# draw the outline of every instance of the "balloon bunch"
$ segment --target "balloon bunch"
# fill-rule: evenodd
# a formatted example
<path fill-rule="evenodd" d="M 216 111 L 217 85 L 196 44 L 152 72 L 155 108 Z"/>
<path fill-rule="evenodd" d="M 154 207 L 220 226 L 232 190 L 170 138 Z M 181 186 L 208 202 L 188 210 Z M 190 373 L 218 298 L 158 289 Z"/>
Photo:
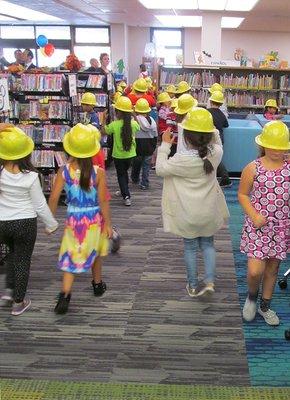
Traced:
<path fill-rule="evenodd" d="M 51 57 L 53 54 L 55 49 L 54 45 L 48 42 L 48 40 L 45 35 L 40 35 L 36 38 L 36 42 L 40 49 L 41 53 L 45 56 Z"/>

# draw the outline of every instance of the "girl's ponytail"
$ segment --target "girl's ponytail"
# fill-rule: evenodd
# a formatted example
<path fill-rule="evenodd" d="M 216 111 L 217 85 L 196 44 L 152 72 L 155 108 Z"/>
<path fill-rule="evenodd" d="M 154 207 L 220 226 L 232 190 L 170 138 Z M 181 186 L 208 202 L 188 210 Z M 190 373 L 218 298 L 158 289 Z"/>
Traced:
<path fill-rule="evenodd" d="M 90 191 L 90 186 L 91 178 L 93 167 L 92 159 L 90 158 L 77 158 L 77 161 L 81 172 L 80 177 L 79 183 L 82 190 L 86 191 Z"/>
<path fill-rule="evenodd" d="M 212 173 L 214 169 L 212 164 L 211 163 L 208 159 L 207 156 L 209 152 L 208 148 L 207 143 L 201 143 L 198 148 L 198 153 L 200 157 L 203 161 L 204 165 L 203 167 L 206 174 L 208 174 Z"/>
<path fill-rule="evenodd" d="M 129 151 L 131 148 L 133 140 L 132 130 L 131 121 L 131 113 L 127 112 L 119 111 L 121 115 L 122 121 L 123 119 L 123 124 L 122 128 L 121 135 L 122 144 L 124 151 Z"/>
<path fill-rule="evenodd" d="M 202 159 L 204 164 L 203 167 L 206 174 L 211 174 L 214 170 L 212 163 L 208 160 L 207 156 L 208 156 L 210 151 L 208 147 L 208 146 L 212 139 L 213 135 L 212 133 L 195 132 L 184 129 L 183 133 L 184 137 L 186 143 L 189 147 L 197 150 L 200 158 Z"/>

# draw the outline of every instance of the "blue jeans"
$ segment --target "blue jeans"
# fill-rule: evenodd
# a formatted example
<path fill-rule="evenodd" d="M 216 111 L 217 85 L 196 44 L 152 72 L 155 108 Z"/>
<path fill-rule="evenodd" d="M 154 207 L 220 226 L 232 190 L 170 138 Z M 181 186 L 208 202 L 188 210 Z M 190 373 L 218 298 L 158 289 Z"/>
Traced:
<path fill-rule="evenodd" d="M 145 187 L 149 187 L 149 176 L 151 164 L 151 160 L 152 156 L 136 156 L 133 160 L 132 166 L 131 177 L 132 181 L 135 183 L 139 183 L 141 169 L 142 169 L 142 173 L 141 178 L 140 185 Z"/>
<path fill-rule="evenodd" d="M 214 245 L 214 236 L 208 237 L 199 237 L 192 239 L 188 239 L 184 238 L 184 257 L 187 270 L 187 277 L 188 283 L 191 288 L 196 288 L 198 283 L 197 270 L 197 253 L 198 249 L 202 250 L 205 267 L 205 283 L 214 283 L 215 275 L 216 259 L 216 255 Z"/>

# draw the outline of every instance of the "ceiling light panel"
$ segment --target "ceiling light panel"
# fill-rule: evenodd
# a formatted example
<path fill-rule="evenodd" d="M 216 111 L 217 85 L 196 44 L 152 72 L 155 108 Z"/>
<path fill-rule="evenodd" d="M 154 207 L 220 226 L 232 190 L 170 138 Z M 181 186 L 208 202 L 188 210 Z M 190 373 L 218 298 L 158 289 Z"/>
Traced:
<path fill-rule="evenodd" d="M 241 24 L 244 19 L 245 18 L 233 17 L 222 17 L 221 22 L 221 28 L 237 28 Z"/>
<path fill-rule="evenodd" d="M 155 15 L 155 19 L 156 17 L 164 26 L 169 27 L 201 27 L 202 25 L 202 17 L 196 16 L 179 16 L 159 15 Z"/>
<path fill-rule="evenodd" d="M 180 9 L 187 10 L 194 10 L 198 8 L 197 5 L 197 0 L 139 0 L 140 3 L 145 7 L 149 9 L 171 9 L 182 10 Z"/>
<path fill-rule="evenodd" d="M 198 0 L 198 8 L 201 10 L 215 10 L 219 11 L 220 10 L 224 10 L 226 5 L 227 0 Z"/>
<path fill-rule="evenodd" d="M 249 11 L 257 4 L 259 0 L 227 0 L 227 4 L 226 5 L 225 10 L 230 11 Z"/>
<path fill-rule="evenodd" d="M 0 0 L 0 7 L 1 13 L 10 16 L 27 20 L 40 22 L 41 21 L 63 21 L 60 18 L 30 9 L 25 7 L 10 3 L 9 2 Z"/>

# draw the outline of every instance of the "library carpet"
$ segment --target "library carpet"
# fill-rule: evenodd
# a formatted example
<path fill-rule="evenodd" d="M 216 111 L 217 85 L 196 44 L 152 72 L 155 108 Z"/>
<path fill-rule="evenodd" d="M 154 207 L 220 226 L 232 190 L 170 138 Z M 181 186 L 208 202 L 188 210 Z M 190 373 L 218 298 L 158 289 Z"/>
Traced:
<path fill-rule="evenodd" d="M 266 399 L 289 399 L 290 395 L 288 388 L 250 388 L 249 384 L 255 385 L 249 373 L 240 307 L 235 269 L 229 230 L 224 228 L 216 237 L 217 259 L 217 272 L 216 293 L 210 298 L 192 299 L 187 296 L 185 289 L 185 269 L 182 257 L 182 241 L 163 232 L 160 215 L 160 203 L 162 180 L 152 174 L 150 191 L 141 191 L 135 186 L 132 190 L 133 207 L 124 207 L 119 198 L 113 198 L 111 204 L 113 221 L 121 230 L 123 241 L 120 252 L 107 258 L 104 264 L 104 277 L 109 289 L 102 298 L 95 298 L 91 292 L 89 275 L 82 275 L 75 282 L 69 314 L 57 317 L 52 311 L 59 288 L 61 275 L 54 269 L 62 230 L 50 237 L 44 236 L 41 223 L 34 255 L 28 292 L 32 300 L 32 309 L 20 317 L 11 317 L 7 309 L 0 309 L 1 329 L 0 354 L 1 400 L 116 399 L 170 399 L 185 400 L 193 398 L 202 399 L 258 399 L 259 393 Z M 115 172 L 111 168 L 108 172 L 109 185 L 112 193 L 116 190 Z M 265 383 L 257 383 L 262 386 L 274 386 L 264 370 Z M 58 217 L 61 222 L 65 214 L 65 207 L 59 207 Z M 3 287 L 3 274 L 0 281 Z"/>

